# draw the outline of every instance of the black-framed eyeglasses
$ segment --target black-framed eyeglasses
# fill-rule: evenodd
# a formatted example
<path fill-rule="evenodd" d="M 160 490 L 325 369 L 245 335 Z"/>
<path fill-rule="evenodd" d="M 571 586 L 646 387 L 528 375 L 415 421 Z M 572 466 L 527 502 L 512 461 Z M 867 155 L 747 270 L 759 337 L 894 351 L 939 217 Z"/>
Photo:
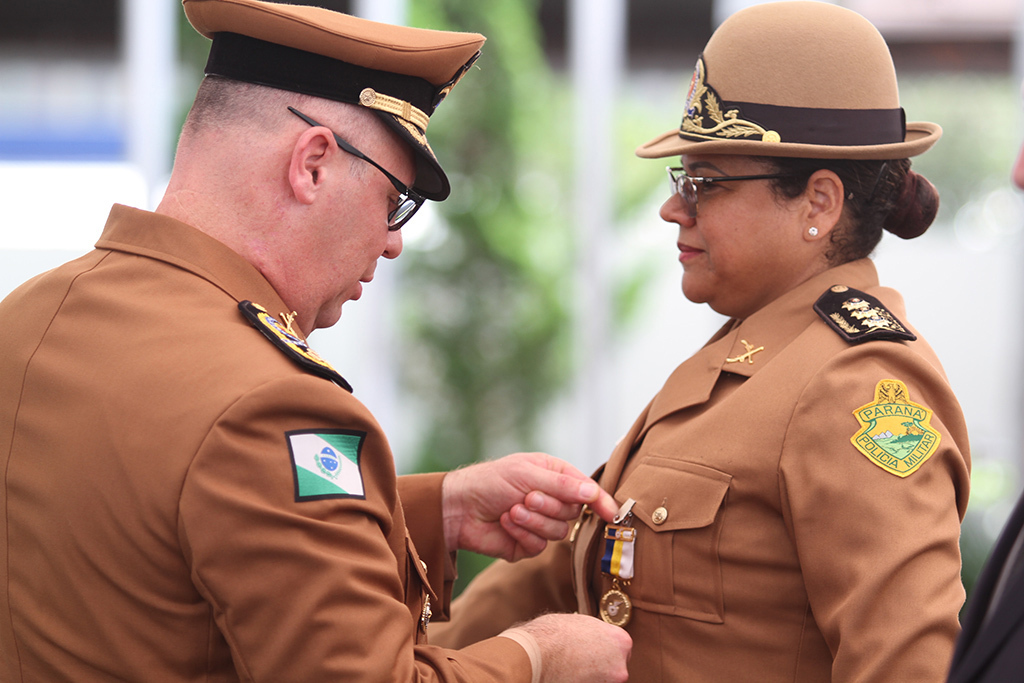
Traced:
<path fill-rule="evenodd" d="M 370 164 L 384 174 L 399 193 L 396 207 L 388 213 L 388 231 L 398 231 L 404 224 L 408 222 L 424 202 L 424 198 L 402 182 L 376 162 L 364 154 L 342 138 L 336 132 L 331 131 L 339 147 L 344 151 Z M 288 110 L 302 119 L 310 125 L 316 127 L 326 127 L 305 114 L 290 106 Z"/>
<path fill-rule="evenodd" d="M 698 205 L 699 191 L 704 185 L 720 182 L 785 178 L 787 174 L 770 174 L 739 176 L 725 176 L 707 177 L 691 176 L 687 175 L 685 169 L 681 167 L 666 167 L 670 181 L 670 187 L 673 194 L 679 194 L 683 201 L 687 214 L 691 218 L 696 218 Z"/>

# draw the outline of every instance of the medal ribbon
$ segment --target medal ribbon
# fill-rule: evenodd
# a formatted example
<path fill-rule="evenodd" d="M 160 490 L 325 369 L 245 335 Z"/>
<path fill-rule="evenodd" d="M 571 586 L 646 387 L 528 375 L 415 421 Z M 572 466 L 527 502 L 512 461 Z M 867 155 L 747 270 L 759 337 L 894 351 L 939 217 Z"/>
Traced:
<path fill-rule="evenodd" d="M 605 550 L 601 562 L 602 572 L 624 580 L 630 580 L 633 576 L 633 562 L 635 534 L 635 529 L 627 526 L 610 525 L 605 528 Z"/>

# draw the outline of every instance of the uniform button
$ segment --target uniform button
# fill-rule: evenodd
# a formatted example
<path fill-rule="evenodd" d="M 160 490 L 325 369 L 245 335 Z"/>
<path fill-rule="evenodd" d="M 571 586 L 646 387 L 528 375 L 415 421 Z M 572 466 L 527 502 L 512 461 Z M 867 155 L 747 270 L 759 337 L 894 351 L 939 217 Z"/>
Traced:
<path fill-rule="evenodd" d="M 421 563 L 422 569 L 426 572 L 428 569 L 428 567 L 424 560 L 420 560 L 420 565 Z"/>
<path fill-rule="evenodd" d="M 663 524 L 666 520 L 668 516 L 668 512 L 666 508 L 662 506 L 660 506 L 654 510 L 652 514 L 652 520 L 654 524 L 659 525 Z"/>

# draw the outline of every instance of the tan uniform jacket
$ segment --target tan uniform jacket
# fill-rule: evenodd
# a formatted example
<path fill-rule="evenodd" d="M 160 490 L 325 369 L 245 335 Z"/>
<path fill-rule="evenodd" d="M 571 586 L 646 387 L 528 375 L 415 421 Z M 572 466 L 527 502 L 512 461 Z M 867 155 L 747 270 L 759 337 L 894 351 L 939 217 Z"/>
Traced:
<path fill-rule="evenodd" d="M 261 681 L 530 681 L 528 654 L 512 640 L 498 637 L 458 653 L 427 645 L 421 615 L 427 597 L 439 613 L 450 593 L 450 566 L 441 528 L 440 474 L 397 479 L 391 454 L 380 428 L 365 407 L 337 384 L 303 370 L 246 321 L 236 306 L 243 299 L 263 304 L 280 321 L 285 306 L 266 280 L 249 264 L 224 246 L 181 222 L 125 207 L 115 207 L 95 251 L 25 284 L 0 305 L 0 465 L 5 476 L 0 495 L 0 680 L 11 682 L 102 681 L 190 682 Z M 292 456 L 293 436 L 316 432 L 344 434 L 357 444 L 360 495 L 303 498 Z"/>
<path fill-rule="evenodd" d="M 613 453 L 599 480 L 621 502 L 635 498 L 635 576 L 624 590 L 632 599 L 630 681 L 940 681 L 945 675 L 959 628 L 956 616 L 965 596 L 960 578 L 959 525 L 966 508 L 969 483 L 968 441 L 963 416 L 932 349 L 922 340 L 848 343 L 812 310 L 816 298 L 839 283 L 875 295 L 899 319 L 907 323 L 900 295 L 878 286 L 873 264 L 867 259 L 832 269 L 797 288 L 742 322 L 734 321 L 674 372 Z M 495 562 L 453 605 L 452 622 L 431 633 L 435 643 L 467 643 L 542 610 L 597 612 L 597 602 L 612 583 L 600 571 L 604 524 L 589 516 L 579 529 L 575 544 L 561 543 L 536 558 L 513 565 Z M 916 416 L 940 438 L 937 448 L 915 472 L 901 478 L 872 461 L 850 442 L 863 428 L 854 412 L 877 401 L 882 380 L 902 381 Z M 921 433 L 909 417 L 906 432 Z"/>

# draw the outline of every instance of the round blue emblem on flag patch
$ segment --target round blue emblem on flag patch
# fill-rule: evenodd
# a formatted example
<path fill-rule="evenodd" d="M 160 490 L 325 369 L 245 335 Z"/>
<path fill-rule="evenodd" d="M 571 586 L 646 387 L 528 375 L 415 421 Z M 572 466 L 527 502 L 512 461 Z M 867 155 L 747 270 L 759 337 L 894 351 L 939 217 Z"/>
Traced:
<path fill-rule="evenodd" d="M 316 463 L 325 475 L 332 477 L 337 476 L 340 465 L 340 462 L 337 455 L 333 449 L 329 447 L 324 447 L 316 457 Z"/>

